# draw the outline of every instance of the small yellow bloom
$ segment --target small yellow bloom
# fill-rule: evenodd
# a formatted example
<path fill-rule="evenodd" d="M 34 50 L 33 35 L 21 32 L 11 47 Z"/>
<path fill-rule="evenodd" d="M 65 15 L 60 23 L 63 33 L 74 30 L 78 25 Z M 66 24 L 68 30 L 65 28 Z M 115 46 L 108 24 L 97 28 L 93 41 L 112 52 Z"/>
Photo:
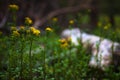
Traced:
<path fill-rule="evenodd" d="M 67 48 L 68 47 L 68 43 L 66 42 L 63 44 L 61 44 L 61 48 Z"/>
<path fill-rule="evenodd" d="M 30 30 L 33 31 L 36 29 L 34 27 L 30 27 Z"/>
<path fill-rule="evenodd" d="M 52 29 L 49 27 L 48 27 L 44 30 L 52 32 L 54 30 Z"/>
<path fill-rule="evenodd" d="M 108 26 L 104 26 L 104 30 L 108 30 L 110 28 Z"/>
<path fill-rule="evenodd" d="M 13 36 L 20 36 L 20 33 L 16 30 L 17 31 L 13 31 Z"/>
<path fill-rule="evenodd" d="M 57 22 L 58 20 L 57 16 L 56 18 L 55 16 L 53 19 L 52 17 L 52 21 Z"/>
<path fill-rule="evenodd" d="M 10 4 L 9 7 L 11 10 L 18 10 L 19 9 L 18 5 L 14 4 Z"/>
<path fill-rule="evenodd" d="M 30 31 L 35 35 L 38 36 L 40 34 L 40 30 L 33 28 L 35 27 L 30 27 Z"/>
<path fill-rule="evenodd" d="M 59 42 L 63 44 L 64 43 L 66 42 L 66 39 L 60 39 Z"/>
<path fill-rule="evenodd" d="M 34 30 L 33 33 L 34 35 L 38 36 L 40 33 L 40 31 L 38 30 Z"/>
<path fill-rule="evenodd" d="M 67 48 L 68 47 L 68 43 L 66 39 L 61 39 L 58 41 L 62 44 L 61 45 L 60 44 L 61 48 Z"/>
<path fill-rule="evenodd" d="M 18 29 L 16 27 L 12 26 L 11 29 L 12 31 L 16 31 Z"/>
<path fill-rule="evenodd" d="M 25 18 L 25 23 L 28 24 L 32 24 L 32 20 L 28 17 Z"/>
<path fill-rule="evenodd" d="M 69 23 L 70 24 L 74 24 L 74 20 L 70 20 Z"/>
<path fill-rule="evenodd" d="M 24 26 L 20 26 L 20 30 L 24 30 L 26 28 Z"/>

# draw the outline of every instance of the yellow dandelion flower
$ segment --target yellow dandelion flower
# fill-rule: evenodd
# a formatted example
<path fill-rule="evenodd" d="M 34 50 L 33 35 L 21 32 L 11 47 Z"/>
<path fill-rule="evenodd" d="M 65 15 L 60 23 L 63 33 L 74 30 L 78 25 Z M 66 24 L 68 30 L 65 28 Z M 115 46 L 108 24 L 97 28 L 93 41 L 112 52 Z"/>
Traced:
<path fill-rule="evenodd" d="M 52 21 L 57 22 L 58 20 L 57 16 L 56 18 L 55 16 L 53 19 L 52 17 Z"/>
<path fill-rule="evenodd" d="M 54 30 L 52 29 L 49 27 L 48 27 L 44 30 L 52 32 Z"/>
<path fill-rule="evenodd" d="M 20 33 L 16 30 L 17 31 L 13 31 L 13 36 L 20 36 Z"/>
<path fill-rule="evenodd" d="M 16 31 L 18 29 L 16 27 L 12 26 L 11 29 L 12 31 Z"/>
<path fill-rule="evenodd" d="M 70 24 L 74 24 L 74 20 L 70 20 L 69 23 Z"/>
<path fill-rule="evenodd" d="M 32 24 L 32 20 L 28 17 L 25 18 L 25 23 L 28 24 Z"/>
<path fill-rule="evenodd" d="M 9 7 L 11 10 L 18 10 L 19 9 L 18 5 L 14 4 L 10 4 Z"/>

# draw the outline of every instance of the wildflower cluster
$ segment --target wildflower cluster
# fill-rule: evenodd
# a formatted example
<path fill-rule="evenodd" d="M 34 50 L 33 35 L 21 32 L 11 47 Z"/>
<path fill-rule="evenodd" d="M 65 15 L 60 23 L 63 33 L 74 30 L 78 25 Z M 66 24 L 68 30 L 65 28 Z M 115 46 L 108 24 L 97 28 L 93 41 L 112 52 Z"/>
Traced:
<path fill-rule="evenodd" d="M 25 24 L 30 25 L 33 23 L 31 19 L 28 17 L 26 17 L 25 20 Z"/>
<path fill-rule="evenodd" d="M 48 27 L 44 30 L 51 32 L 53 32 L 53 29 L 49 27 Z"/>
<path fill-rule="evenodd" d="M 11 29 L 13 37 L 14 36 L 20 36 L 20 34 L 24 34 L 25 32 L 25 27 L 24 26 L 20 26 L 20 28 L 18 30 L 16 27 L 12 26 Z"/>
<path fill-rule="evenodd" d="M 68 41 L 67 39 L 61 39 L 59 40 L 60 44 L 60 47 L 63 48 L 67 48 L 69 46 Z"/>
<path fill-rule="evenodd" d="M 14 4 L 10 4 L 9 7 L 10 10 L 13 11 L 17 11 L 19 9 L 18 5 Z"/>
<path fill-rule="evenodd" d="M 11 27 L 11 31 L 16 31 L 18 29 L 16 27 L 12 26 Z"/>
<path fill-rule="evenodd" d="M 19 34 L 18 30 L 12 32 L 13 36 L 20 36 L 20 32 Z"/>
<path fill-rule="evenodd" d="M 40 30 L 33 28 L 35 27 L 29 27 L 27 30 L 24 26 L 20 26 L 19 30 L 16 29 L 16 27 L 11 27 L 12 35 L 16 37 L 20 36 L 20 34 L 24 34 L 25 35 L 30 33 L 36 36 L 38 36 L 40 34 Z"/>
<path fill-rule="evenodd" d="M 20 34 L 16 27 L 12 26 L 11 28 L 12 34 L 12 36 L 17 37 L 21 36 L 20 35 Z"/>
<path fill-rule="evenodd" d="M 24 26 L 20 26 L 20 30 L 25 30 L 25 27 Z"/>
<path fill-rule="evenodd" d="M 34 28 L 35 27 L 30 27 L 30 32 L 35 35 L 37 36 L 41 33 L 40 32 L 39 30 Z M 28 32 L 29 32 L 29 31 L 28 30 Z"/>

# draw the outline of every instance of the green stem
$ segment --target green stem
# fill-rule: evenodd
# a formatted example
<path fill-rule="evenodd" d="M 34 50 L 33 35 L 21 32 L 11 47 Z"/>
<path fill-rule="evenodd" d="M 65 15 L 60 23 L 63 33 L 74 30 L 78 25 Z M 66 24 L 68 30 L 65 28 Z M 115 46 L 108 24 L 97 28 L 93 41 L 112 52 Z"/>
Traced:
<path fill-rule="evenodd" d="M 12 79 L 11 78 L 11 74 L 10 65 L 10 52 L 8 55 L 8 80 Z"/>
<path fill-rule="evenodd" d="M 23 72 L 22 74 L 23 70 L 23 47 L 24 43 L 22 42 L 21 50 L 19 51 L 21 51 L 20 55 L 21 53 L 20 57 L 21 61 L 20 60 L 21 63 L 20 64 L 21 68 L 20 73 L 20 80 L 24 79 L 23 78 Z"/>
<path fill-rule="evenodd" d="M 43 57 L 44 61 L 43 65 L 44 69 L 43 67 L 44 71 L 43 70 L 44 75 L 44 80 L 47 80 L 45 79 L 46 75 L 46 71 L 45 73 L 46 68 L 45 64 L 46 64 L 45 60 L 46 54 L 45 53 L 45 49 L 43 53 L 44 54 Z"/>
<path fill-rule="evenodd" d="M 29 69 L 30 67 L 29 73 L 30 79 L 28 80 L 32 80 L 32 52 L 31 54 L 32 48 L 32 38 L 30 41 L 30 45 L 29 58 Z"/>
<path fill-rule="evenodd" d="M 44 80 L 46 80 L 46 71 L 45 73 L 46 67 L 46 61 L 45 63 L 46 55 L 47 45 L 45 45 L 46 49 L 44 49 L 44 66 L 43 64 L 44 70 Z M 45 44 L 47 40 L 47 33 L 45 36 Z"/>

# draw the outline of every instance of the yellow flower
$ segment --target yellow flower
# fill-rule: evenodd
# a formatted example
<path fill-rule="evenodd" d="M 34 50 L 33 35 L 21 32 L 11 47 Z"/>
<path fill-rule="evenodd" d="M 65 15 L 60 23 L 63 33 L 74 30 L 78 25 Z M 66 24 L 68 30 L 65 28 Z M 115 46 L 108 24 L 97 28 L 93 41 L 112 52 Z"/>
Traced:
<path fill-rule="evenodd" d="M 33 28 L 35 27 L 30 27 L 30 31 L 35 35 L 38 36 L 40 34 L 40 30 Z"/>
<path fill-rule="evenodd" d="M 104 28 L 104 30 L 108 30 L 110 27 L 111 26 L 105 25 Z"/>
<path fill-rule="evenodd" d="M 39 30 L 34 30 L 33 33 L 34 34 L 37 36 L 41 33 L 40 32 Z"/>
<path fill-rule="evenodd" d="M 18 5 L 14 4 L 10 4 L 9 7 L 11 10 L 18 10 L 19 9 Z"/>
<path fill-rule="evenodd" d="M 57 22 L 58 20 L 57 16 L 56 18 L 55 16 L 53 19 L 52 17 L 52 21 Z"/>
<path fill-rule="evenodd" d="M 12 31 L 16 31 L 18 29 L 16 27 L 12 26 L 11 29 Z"/>
<path fill-rule="evenodd" d="M 67 48 L 68 47 L 68 43 L 66 42 L 63 44 L 61 44 L 61 48 Z"/>
<path fill-rule="evenodd" d="M 74 24 L 74 20 L 70 20 L 69 23 L 70 24 Z"/>
<path fill-rule="evenodd" d="M 32 20 L 28 17 L 25 18 L 25 23 L 28 24 L 32 24 Z"/>
<path fill-rule="evenodd" d="M 44 30 L 52 32 L 54 30 L 52 29 L 49 27 L 48 27 Z"/>
<path fill-rule="evenodd" d="M 34 31 L 36 29 L 34 27 L 30 27 L 30 31 Z"/>
<path fill-rule="evenodd" d="M 66 39 L 61 39 L 58 41 L 62 44 L 61 45 L 60 44 L 61 48 L 67 48 L 68 47 L 68 43 Z"/>
<path fill-rule="evenodd" d="M 20 36 L 20 33 L 16 30 L 17 31 L 13 31 L 13 36 Z"/>
<path fill-rule="evenodd" d="M 26 28 L 24 26 L 20 26 L 20 30 L 24 30 Z"/>
<path fill-rule="evenodd" d="M 106 30 L 110 28 L 106 25 L 105 27 L 104 25 L 104 30 Z"/>
<path fill-rule="evenodd" d="M 59 42 L 63 44 L 64 43 L 66 42 L 66 39 L 60 39 Z"/>

